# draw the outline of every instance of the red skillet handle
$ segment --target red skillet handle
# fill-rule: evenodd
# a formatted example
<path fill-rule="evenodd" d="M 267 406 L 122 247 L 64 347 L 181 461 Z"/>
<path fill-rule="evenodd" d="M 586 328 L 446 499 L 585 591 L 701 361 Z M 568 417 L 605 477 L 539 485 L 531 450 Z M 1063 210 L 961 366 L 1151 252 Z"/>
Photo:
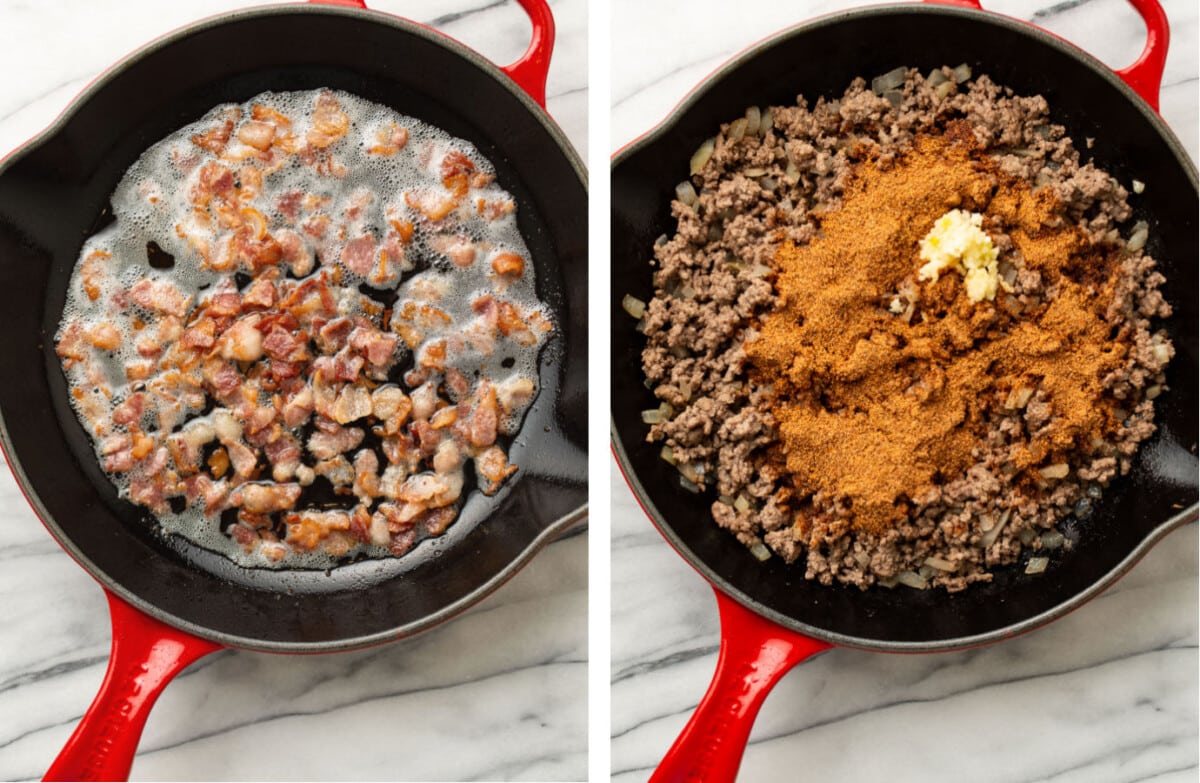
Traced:
<path fill-rule="evenodd" d="M 677 783 L 681 781 L 706 781 L 712 783 L 731 783 L 735 780 L 754 720 L 766 696 L 779 679 L 796 664 L 814 654 L 827 649 L 832 645 L 788 631 L 748 610 L 716 589 L 721 625 L 721 645 L 715 674 L 708 690 L 689 722 L 650 779 L 651 783 Z"/>
<path fill-rule="evenodd" d="M 1144 49 L 1134 63 L 1125 68 L 1116 70 L 1116 74 L 1145 101 L 1155 112 L 1159 112 L 1159 95 L 1169 42 L 1169 23 L 1159 0 L 1127 0 L 1142 18 L 1147 28 L 1147 39 Z M 929 3 L 958 6 L 982 10 L 979 0 L 923 0 Z"/>
<path fill-rule="evenodd" d="M 532 34 L 530 44 L 519 59 L 500 69 L 519 86 L 542 108 L 546 108 L 546 84 L 555 38 L 555 24 L 547 0 L 517 0 L 530 18 L 532 25 Z M 367 9 L 366 0 L 309 0 L 310 2 Z"/>
<path fill-rule="evenodd" d="M 47 781 L 97 781 L 127 780 L 140 737 L 151 709 L 163 688 L 177 674 L 200 657 L 220 649 L 220 645 L 181 632 L 138 611 L 106 590 L 113 629 L 112 647 L 108 669 L 98 694 L 73 734 L 45 775 Z"/>

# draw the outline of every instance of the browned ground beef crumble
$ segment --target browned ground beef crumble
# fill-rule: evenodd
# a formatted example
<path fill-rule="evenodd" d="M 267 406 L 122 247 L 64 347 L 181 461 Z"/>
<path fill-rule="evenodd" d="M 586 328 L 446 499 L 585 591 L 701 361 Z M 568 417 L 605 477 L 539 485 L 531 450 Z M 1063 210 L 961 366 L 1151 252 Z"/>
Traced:
<path fill-rule="evenodd" d="M 715 488 L 714 519 L 763 558 L 769 549 L 791 562 L 804 559 L 806 577 L 825 584 L 939 586 L 952 592 L 992 578 L 992 567 L 1016 562 L 1020 554 L 1071 545 L 1075 533 L 1061 522 L 1085 518 L 1111 478 L 1128 471 L 1137 447 L 1154 432 L 1152 400 L 1163 390 L 1164 369 L 1174 351 L 1164 332 L 1151 332 L 1151 319 L 1171 314 L 1158 289 L 1164 279 L 1144 250 L 1146 225 L 1129 226 L 1128 191 L 1106 172 L 1084 162 L 1062 127 L 1051 122 L 1045 98 L 1017 96 L 983 76 L 970 80 L 946 67 L 928 78 L 910 69 L 897 89 L 878 95 L 857 78 L 842 97 L 763 111 L 763 129 L 734 140 L 730 125 L 722 125 L 711 157 L 690 180 L 699 198 L 671 203 L 678 229 L 655 245 L 655 296 L 646 307 L 641 328 L 649 340 L 642 357 L 647 384 L 664 404 L 662 421 L 651 425 L 647 440 L 664 443 L 664 457 L 679 466 L 685 488 Z M 778 438 L 769 407 L 770 389 L 750 383 L 743 343 L 756 337 L 755 324 L 779 304 L 768 272 L 781 239 L 804 245 L 817 235 L 821 212 L 837 209 L 854 166 L 868 160 L 887 168 L 923 133 L 937 133 L 956 118 L 970 124 L 979 145 L 1006 172 L 1058 196 L 1067 219 L 1079 226 L 1091 242 L 1118 250 L 1121 279 L 1104 319 L 1129 339 L 1125 367 L 1102 379 L 1102 385 L 1119 404 L 1125 418 L 1116 436 L 1070 455 L 1068 476 L 1044 482 L 1034 496 L 1016 490 L 1007 458 L 1055 415 L 1041 389 L 1013 410 L 997 403 L 988 434 L 972 454 L 975 464 L 963 474 L 915 498 L 908 520 L 880 534 L 832 524 L 820 541 L 797 540 L 782 476 L 767 455 Z M 1021 304 L 1044 302 L 1057 294 L 1035 271 L 1022 268 L 1018 254 L 1008 276 Z M 850 519 L 845 504 L 817 496 L 810 500 L 829 520 Z M 1002 260 L 1013 255 L 1004 235 L 994 238 Z"/>

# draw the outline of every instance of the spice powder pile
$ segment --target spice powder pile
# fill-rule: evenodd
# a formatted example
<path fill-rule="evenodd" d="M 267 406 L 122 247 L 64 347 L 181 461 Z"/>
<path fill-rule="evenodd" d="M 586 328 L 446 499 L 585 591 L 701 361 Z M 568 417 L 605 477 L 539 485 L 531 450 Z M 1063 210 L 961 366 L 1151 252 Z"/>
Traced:
<path fill-rule="evenodd" d="M 1120 425 L 1119 413 L 1100 380 L 1126 362 L 1126 349 L 1103 318 L 1119 278 L 1113 247 L 1091 245 L 1077 226 L 1065 221 L 1052 193 L 1002 173 L 991 158 L 978 154 L 971 135 L 951 126 L 943 136 L 920 136 L 911 149 L 886 168 L 870 162 L 857 166 L 839 208 L 824 215 L 817 238 L 805 245 L 782 243 L 774 259 L 781 306 L 763 320 L 758 337 L 746 344 L 753 378 L 774 388 L 771 406 L 780 436 L 770 458 L 790 480 L 789 505 L 797 512 L 793 529 L 798 542 L 818 537 L 814 499 L 846 506 L 851 528 L 878 534 L 910 517 L 916 497 L 969 469 L 988 430 L 990 409 L 1020 389 L 1044 389 L 1056 415 L 1012 457 L 1019 481 L 1034 482 L 1031 470 L 1058 462 L 1078 444 L 1113 433 Z M 1017 252 L 1025 269 L 1040 273 L 1050 297 L 1031 306 L 1003 293 L 993 301 L 971 302 L 959 274 L 943 274 L 935 283 L 917 281 L 919 243 L 936 220 L 952 208 L 983 214 L 983 226 L 1000 251 L 1001 261 Z"/>

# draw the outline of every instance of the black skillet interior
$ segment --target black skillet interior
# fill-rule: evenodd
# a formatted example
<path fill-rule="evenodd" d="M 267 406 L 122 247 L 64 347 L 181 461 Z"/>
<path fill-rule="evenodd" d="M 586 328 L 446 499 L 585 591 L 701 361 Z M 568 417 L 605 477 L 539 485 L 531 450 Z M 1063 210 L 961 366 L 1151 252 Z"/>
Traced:
<path fill-rule="evenodd" d="M 377 15 L 301 7 L 240 13 L 153 45 L 114 75 L 103 79 L 61 128 L 11 163 L 0 177 L 0 289 L 7 293 L 0 357 L 0 398 L 6 450 L 36 509 L 75 558 L 126 599 L 177 626 L 226 643 L 265 649 L 339 649 L 413 633 L 460 610 L 514 572 L 551 533 L 581 515 L 586 503 L 586 190 L 582 166 L 562 135 L 535 105 L 477 55 L 422 28 Z M 499 183 L 517 198 L 519 223 L 534 260 L 540 297 L 554 308 L 559 333 L 542 353 L 539 395 L 509 450 L 521 473 L 494 499 L 474 493 L 445 537 L 425 541 L 405 558 L 348 564 L 328 572 L 245 570 L 188 543 L 161 537 L 134 506 L 119 499 L 97 466 L 88 440 L 66 401 L 65 382 L 52 346 L 70 271 L 124 170 L 151 144 L 220 103 L 245 100 L 264 90 L 311 90 L 327 85 L 388 105 L 470 141 L 496 166 Z"/>
<path fill-rule="evenodd" d="M 617 156 L 612 173 L 612 395 L 614 446 L 648 512 L 678 550 L 723 591 L 786 627 L 843 644 L 887 649 L 924 649 L 958 646 L 1001 637 L 1051 618 L 1091 593 L 1138 549 L 1164 532 L 1167 521 L 1194 516 L 1197 497 L 1197 200 L 1195 168 L 1179 145 L 1151 121 L 1149 111 L 1101 74 L 1105 67 L 1018 23 L 997 16 L 945 8 L 903 6 L 844 13 L 806 25 L 763 44 L 714 76 L 701 95 L 689 97 L 664 128 Z M 872 77 L 901 65 L 928 68 L 963 63 L 1022 94 L 1045 94 L 1054 116 L 1083 147 L 1085 137 L 1094 137 L 1093 158 L 1126 184 L 1135 178 L 1148 184 L 1143 195 L 1131 197 L 1135 218 L 1150 222 L 1150 248 L 1168 282 L 1163 289 L 1175 312 L 1167 325 L 1178 352 L 1167 373 L 1170 390 L 1157 399 L 1159 432 L 1141 448 L 1132 474 L 1113 484 L 1090 519 L 1078 525 L 1081 540 L 1070 553 L 1054 556 L 1046 574 L 1028 578 L 1021 565 L 1001 571 L 994 582 L 951 597 L 938 590 L 827 588 L 803 580 L 803 566 L 789 567 L 776 557 L 762 565 L 710 519 L 711 494 L 696 496 L 680 488 L 674 469 L 658 458 L 659 446 L 646 444 L 639 412 L 659 403 L 643 385 L 639 357 L 644 341 L 619 303 L 626 292 L 646 301 L 652 296 L 650 250 L 656 237 L 673 229 L 668 207 L 675 185 L 686 177 L 688 155 L 721 124 L 742 115 L 748 103 L 787 105 L 800 93 L 809 98 L 839 95 L 855 76 Z"/>

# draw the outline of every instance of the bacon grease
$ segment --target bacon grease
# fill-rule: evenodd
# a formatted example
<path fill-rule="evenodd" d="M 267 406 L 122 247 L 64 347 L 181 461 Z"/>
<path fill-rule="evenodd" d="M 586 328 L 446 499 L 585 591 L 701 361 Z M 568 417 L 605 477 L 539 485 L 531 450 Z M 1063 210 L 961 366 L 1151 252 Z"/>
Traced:
<path fill-rule="evenodd" d="M 514 198 L 494 181 L 494 167 L 468 142 L 421 121 L 341 91 L 331 92 L 350 119 L 349 132 L 325 149 L 335 163 L 332 171 L 290 154 L 279 169 L 263 174 L 261 190 L 251 203 L 267 219 L 267 231 L 293 230 L 318 262 L 300 281 L 339 270 L 340 284 L 329 283 L 341 316 L 363 315 L 382 327 L 376 302 L 394 298 L 391 308 L 398 315 L 408 302 L 418 306 L 432 302 L 450 317 L 450 323 L 423 330 L 423 340 L 411 351 L 401 339 L 399 367 L 407 370 L 435 342 L 449 338 L 459 347 L 445 361 L 470 381 L 472 394 L 484 378 L 499 386 L 525 379 L 537 385 L 538 354 L 552 328 L 551 309 L 537 298 L 533 265 L 517 224 Z M 234 282 L 240 267 L 215 272 L 196 243 L 209 242 L 207 258 L 217 256 L 220 230 L 197 219 L 191 197 L 206 162 L 219 161 L 236 173 L 245 164 L 260 163 L 235 131 L 223 152 L 248 155 L 244 163 L 232 163 L 197 145 L 192 138 L 220 126 L 223 117 L 236 108 L 248 119 L 255 104 L 277 111 L 291 120 L 291 134 L 302 143 L 312 126 L 312 108 L 319 94 L 326 91 L 263 93 L 238 106 L 223 104 L 150 147 L 126 172 L 112 196 L 113 223 L 85 241 L 70 282 L 56 343 L 77 323 L 85 334 L 105 323 L 117 328 L 122 345 L 112 352 L 84 345 L 85 359 L 63 364 L 70 385 L 86 391 L 70 399 L 103 467 L 102 441 L 121 430 L 112 427 L 112 412 L 143 384 L 126 381 L 126 366 L 142 359 L 135 348 L 138 338 L 155 329 L 136 322 L 146 311 L 129 302 L 129 290 L 141 280 L 169 281 L 184 295 L 188 313 Z M 293 551 L 276 563 L 255 551 L 247 552 L 219 529 L 217 514 L 205 515 L 202 497 L 182 511 L 153 514 L 163 529 L 248 566 L 326 568 L 348 556 L 388 557 L 388 548 L 360 543 L 338 558 L 322 551 Z M 544 325 L 527 344 L 498 336 L 490 353 L 469 335 L 484 329 L 478 301 L 487 295 L 512 304 Z M 442 162 L 455 151 L 469 160 L 478 175 L 465 199 L 443 219 L 432 220 L 421 199 L 447 193 Z M 372 235 L 379 249 L 397 220 L 415 227 L 401 260 L 392 259 L 355 270 L 353 242 Z M 311 197 L 331 219 L 321 239 L 303 233 L 294 217 L 295 193 Z M 526 260 L 520 277 L 497 275 L 492 262 L 507 253 Z M 380 154 L 379 146 L 393 126 L 407 130 L 407 142 L 391 154 Z M 516 434 L 529 405 L 526 401 L 500 422 L 500 434 Z M 84 262 L 96 253 L 108 253 L 103 274 L 85 283 Z M 149 405 L 139 425 L 161 445 L 166 442 Z M 123 498 L 130 499 L 130 472 L 106 474 Z M 147 258 L 149 242 L 174 259 L 167 269 Z M 179 410 L 179 424 L 213 420 L 195 408 Z M 471 264 L 462 265 L 464 246 L 475 255 Z M 280 260 L 280 281 L 288 278 L 289 266 Z M 362 283 L 374 289 L 368 297 L 359 292 Z M 269 403 L 269 392 L 260 393 L 260 405 Z M 437 371 L 428 377 L 439 382 L 444 376 Z M 416 388 L 400 382 L 407 394 Z"/>

